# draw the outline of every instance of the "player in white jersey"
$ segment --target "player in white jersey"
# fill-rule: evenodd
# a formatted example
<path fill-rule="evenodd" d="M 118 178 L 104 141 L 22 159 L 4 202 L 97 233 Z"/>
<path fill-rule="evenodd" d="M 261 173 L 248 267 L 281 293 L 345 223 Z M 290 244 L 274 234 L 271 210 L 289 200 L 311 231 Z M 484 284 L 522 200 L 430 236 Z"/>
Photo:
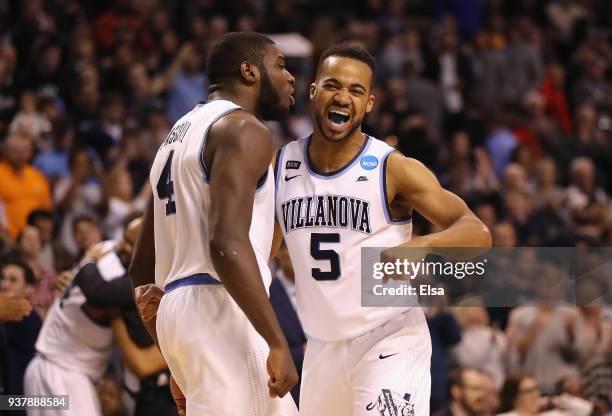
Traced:
<path fill-rule="evenodd" d="M 29 364 L 24 377 L 24 390 L 26 394 L 43 395 L 69 395 L 69 410 L 58 413 L 77 416 L 86 415 L 96 416 L 101 414 L 97 391 L 95 384 L 102 376 L 107 369 L 113 345 L 113 335 L 111 326 L 112 312 L 91 306 L 78 286 L 70 285 L 62 297 L 55 300 L 44 322 L 36 343 L 36 356 Z M 96 246 L 96 250 L 102 253 L 96 264 L 101 276 L 108 281 L 124 276 L 131 257 L 132 247 L 138 233 L 138 225 L 130 225 L 125 231 L 122 241 L 105 241 Z M 28 416 L 57 415 L 58 410 L 28 410 Z M 91 261 L 87 256 L 80 263 L 84 266 Z"/>
<path fill-rule="evenodd" d="M 361 308 L 361 247 L 449 247 L 490 246 L 490 234 L 461 199 L 442 188 L 432 173 L 418 161 L 406 158 L 385 143 L 363 133 L 360 124 L 375 103 L 371 88 L 376 63 L 363 47 L 343 43 L 331 48 L 322 55 L 315 80 L 310 89 L 315 119 L 313 135 L 288 144 L 278 152 L 275 161 L 276 199 L 276 217 L 285 240 L 295 269 L 298 310 L 308 339 L 303 367 L 300 398 L 300 414 L 307 416 L 362 416 L 429 415 L 431 342 L 423 311 L 419 308 L 381 307 Z M 443 231 L 411 240 L 411 214 L 414 208 Z M 394 256 L 393 249 L 384 251 L 387 256 Z"/>
<path fill-rule="evenodd" d="M 184 395 L 187 415 L 292 415 L 297 411 L 290 396 L 283 397 L 298 380 L 287 344 L 268 299 L 267 288 L 271 279 L 267 265 L 270 255 L 274 225 L 274 194 L 273 173 L 269 163 L 272 153 L 272 136 L 258 119 L 270 119 L 287 112 L 293 101 L 293 77 L 285 68 L 284 57 L 270 39 L 255 33 L 231 33 L 221 37 L 212 48 L 206 65 L 210 86 L 209 102 L 199 105 L 179 120 L 159 149 L 152 167 L 150 178 L 154 191 L 153 199 L 144 215 L 143 226 L 130 272 L 137 294 L 137 304 L 142 308 L 141 287 L 154 292 L 156 286 L 149 286 L 154 272 L 156 285 L 165 289 L 157 314 L 156 323 L 143 319 L 148 329 L 157 340 L 175 380 Z"/>

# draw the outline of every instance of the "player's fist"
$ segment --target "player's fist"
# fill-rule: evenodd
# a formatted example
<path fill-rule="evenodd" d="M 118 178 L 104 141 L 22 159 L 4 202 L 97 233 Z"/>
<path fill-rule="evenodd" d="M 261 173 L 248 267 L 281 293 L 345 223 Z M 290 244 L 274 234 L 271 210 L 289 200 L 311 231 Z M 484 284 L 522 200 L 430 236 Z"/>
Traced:
<path fill-rule="evenodd" d="M 281 347 L 271 348 L 268 357 L 267 366 L 268 373 L 270 377 L 268 382 L 269 392 L 271 397 L 284 397 L 298 381 L 298 375 L 291 355 L 287 345 L 286 344 Z"/>
<path fill-rule="evenodd" d="M 147 323 L 153 320 L 156 316 L 159 305 L 164 294 L 164 290 L 153 284 L 147 284 L 135 288 L 135 302 L 144 323 Z"/>

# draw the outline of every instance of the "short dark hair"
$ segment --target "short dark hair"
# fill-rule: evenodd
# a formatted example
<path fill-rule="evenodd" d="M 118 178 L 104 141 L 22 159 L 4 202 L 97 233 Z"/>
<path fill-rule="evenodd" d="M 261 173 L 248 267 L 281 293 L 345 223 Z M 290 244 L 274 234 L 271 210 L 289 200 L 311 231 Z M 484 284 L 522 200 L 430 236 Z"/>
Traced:
<path fill-rule="evenodd" d="M 500 399 L 500 403 L 499 412 L 509 412 L 514 410 L 514 404 L 520 393 L 520 386 L 521 382 L 527 378 L 532 377 L 528 374 L 524 373 L 519 373 L 515 374 L 512 374 L 507 377 L 501 389 L 499 395 Z"/>
<path fill-rule="evenodd" d="M 350 58 L 364 63 L 369 66 L 373 75 L 376 73 L 376 63 L 375 59 L 366 48 L 355 42 L 343 42 L 331 46 L 323 52 L 320 58 L 317 72 L 328 57 L 336 56 Z"/>
<path fill-rule="evenodd" d="M 240 73 L 240 65 L 243 61 L 247 61 L 256 65 L 262 65 L 266 47 L 274 43 L 271 39 L 261 34 L 254 32 L 230 32 L 219 37 L 212 47 L 206 62 L 206 73 L 210 84 L 216 84 L 228 79 L 237 79 Z"/>
<path fill-rule="evenodd" d="M 14 253 L 9 255 L 0 262 L 0 281 L 4 278 L 3 272 L 5 267 L 11 265 L 17 266 L 23 270 L 25 280 L 26 284 L 32 285 L 36 284 L 37 280 L 35 274 L 25 261 L 21 260 L 16 253 Z"/>
<path fill-rule="evenodd" d="M 45 220 L 54 221 L 53 213 L 49 210 L 37 209 L 38 210 L 34 210 L 28 215 L 27 220 L 27 224 L 30 225 L 36 225 L 37 221 L 41 219 Z"/>
<path fill-rule="evenodd" d="M 102 232 L 102 227 L 99 219 L 93 215 L 89 214 L 82 214 L 75 217 L 74 218 L 72 222 L 72 231 L 74 232 L 79 223 L 83 222 L 87 222 L 95 226 L 101 230 Z"/>

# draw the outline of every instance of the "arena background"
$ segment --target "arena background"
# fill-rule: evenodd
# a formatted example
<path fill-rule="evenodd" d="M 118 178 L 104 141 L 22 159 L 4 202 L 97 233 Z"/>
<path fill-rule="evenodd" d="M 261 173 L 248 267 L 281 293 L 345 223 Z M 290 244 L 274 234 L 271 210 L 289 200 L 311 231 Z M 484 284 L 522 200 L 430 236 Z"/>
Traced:
<path fill-rule="evenodd" d="M 42 320 L 58 292 L 55 282 L 71 278 L 69 270 L 89 246 L 103 238 L 118 239 L 130 214 L 141 211 L 151 191 L 146 179 L 157 147 L 177 119 L 207 96 L 208 83 L 202 67 L 211 44 L 223 32 L 249 29 L 272 35 L 289 58 L 289 68 L 296 78 L 296 104 L 289 118 L 270 124 L 279 145 L 309 134 L 308 94 L 319 54 L 332 43 L 351 39 L 364 45 L 378 58 L 374 111 L 366 119 L 364 131 L 397 147 L 400 152 L 420 160 L 436 173 L 441 183 L 467 201 L 474 211 L 491 230 L 495 246 L 612 246 L 612 2 L 608 0 L 337 0 L 337 1 L 191 0 L 0 0 L 0 252 L 4 259 L 21 258 L 36 275 L 32 289 L 21 295 Z M 571 415 L 603 415 L 612 411 L 612 322 L 609 310 L 602 308 L 448 308 L 442 305 L 427 311 L 434 351 L 432 357 L 432 411 L 492 415 L 512 408 L 536 414 L 540 395 L 556 398 L 545 405 Z M 134 394 L 168 397 L 165 373 L 151 367 L 148 344 L 127 334 L 98 386 L 104 415 L 134 415 Z M 8 291 L 0 292 L 0 368 L 4 371 L 0 393 L 20 393 L 8 384 L 19 375 L 5 373 L 13 359 L 28 360 L 34 354 L 36 324 L 15 338 L 14 326 L 30 311 L 24 306 L 13 306 Z M 430 232 L 429 224 L 416 217 L 415 234 Z M 116 319 L 125 321 L 123 328 L 138 324 L 120 313 Z M 526 318 L 529 336 L 516 336 Z M 9 308 L 26 308 L 16 319 Z"/>

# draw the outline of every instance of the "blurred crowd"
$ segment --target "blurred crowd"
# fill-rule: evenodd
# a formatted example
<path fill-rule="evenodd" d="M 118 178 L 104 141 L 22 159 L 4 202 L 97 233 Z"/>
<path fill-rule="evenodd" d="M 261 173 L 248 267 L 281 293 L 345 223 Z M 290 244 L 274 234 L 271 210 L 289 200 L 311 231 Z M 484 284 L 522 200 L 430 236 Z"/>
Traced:
<path fill-rule="evenodd" d="M 447 188 L 464 198 L 492 232 L 495 246 L 612 246 L 612 3 L 608 0 L 317 0 L 119 0 L 100 2 L 89 0 L 0 0 L 0 252 L 2 256 L 0 310 L 5 350 L 16 350 L 25 364 L 35 354 L 34 341 L 50 306 L 73 276 L 76 263 L 102 239 L 121 240 L 127 221 L 142 210 L 151 190 L 147 178 L 154 154 L 175 121 L 208 95 L 208 83 L 202 67 L 208 50 L 218 36 L 232 30 L 254 30 L 270 34 L 298 32 L 312 43 L 312 57 L 289 55 L 288 66 L 296 78 L 296 106 L 286 119 L 270 125 L 280 144 L 307 135 L 311 130 L 307 91 L 320 53 L 332 42 L 346 40 L 361 41 L 377 58 L 379 69 L 374 83 L 375 107 L 365 120 L 364 131 L 428 165 Z M 503 311 L 478 306 L 450 309 L 443 305 L 427 310 L 434 351 L 432 361 L 432 411 L 452 415 L 535 414 L 546 411 L 579 416 L 612 413 L 612 322 L 602 305 L 556 308 L 547 303 L 545 282 L 541 296 L 532 305 Z M 127 414 L 118 398 L 125 388 L 118 363 L 98 385 L 105 415 Z M 434 230 L 418 216 L 414 221 L 415 234 Z M 293 294 L 286 264 L 281 285 L 291 299 Z M 537 270 L 543 281 L 555 270 Z"/>

